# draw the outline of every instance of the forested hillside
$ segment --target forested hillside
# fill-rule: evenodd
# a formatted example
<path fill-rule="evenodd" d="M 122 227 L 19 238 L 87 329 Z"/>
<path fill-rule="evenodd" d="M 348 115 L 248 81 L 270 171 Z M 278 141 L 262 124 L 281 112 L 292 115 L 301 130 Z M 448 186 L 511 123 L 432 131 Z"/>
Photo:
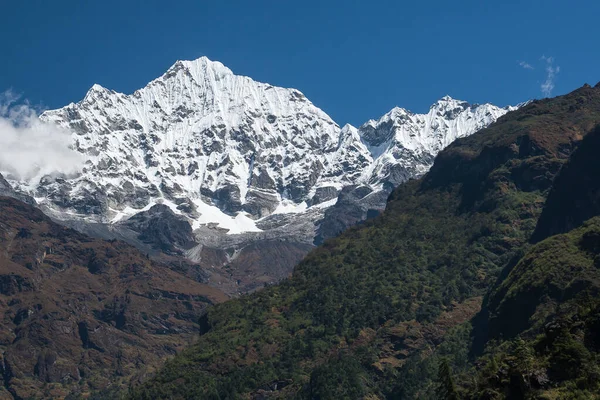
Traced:
<path fill-rule="evenodd" d="M 480 367 L 478 372 L 467 370 L 465 375 L 460 378 L 465 390 L 465 397 L 477 399 L 500 398 L 534 398 L 587 399 L 600 397 L 600 367 L 600 336 L 600 198 L 598 194 L 598 172 L 600 168 L 600 129 L 588 134 L 556 178 L 532 240 L 541 241 L 524 255 L 514 268 L 508 267 L 496 286 L 492 289 L 480 315 L 475 321 L 473 356 L 480 357 L 474 364 Z"/>

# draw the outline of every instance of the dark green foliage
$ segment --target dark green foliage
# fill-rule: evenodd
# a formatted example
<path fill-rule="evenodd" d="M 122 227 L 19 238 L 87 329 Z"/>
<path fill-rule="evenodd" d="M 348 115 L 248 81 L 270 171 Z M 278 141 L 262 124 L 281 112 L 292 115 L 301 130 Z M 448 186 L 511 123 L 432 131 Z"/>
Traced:
<path fill-rule="evenodd" d="M 452 373 L 447 359 L 443 358 L 439 365 L 438 380 L 438 384 L 436 392 L 437 398 L 440 400 L 458 400 L 459 398 L 457 391 L 456 386 L 452 377 Z"/>
<path fill-rule="evenodd" d="M 515 358 L 514 363 L 514 367 L 517 371 L 521 372 L 525 375 L 529 375 L 532 371 L 534 366 L 534 352 L 532 347 L 525 341 L 520 337 L 515 340 L 514 347 L 514 354 Z"/>
<path fill-rule="evenodd" d="M 485 364 L 478 373 L 477 385 L 473 388 L 465 378 L 462 383 L 464 387 L 469 387 L 469 398 L 478 399 L 489 398 L 489 393 L 504 393 L 511 398 L 537 398 L 542 395 L 555 396 L 549 398 L 596 398 L 600 390 L 600 353 L 597 344 L 597 329 L 600 324 L 600 270 L 593 264 L 600 251 L 600 217 L 596 217 L 570 233 L 551 237 L 532 248 L 522 259 L 492 294 L 487 307 L 490 313 L 492 335 L 505 340 L 489 342 L 487 348 L 488 354 L 477 362 Z M 526 318 L 513 319 L 518 306 L 526 309 Z M 521 335 L 511 340 L 506 340 L 517 334 Z"/>
<path fill-rule="evenodd" d="M 363 370 L 360 364 L 354 357 L 346 355 L 342 355 L 323 364 L 312 371 L 308 386 L 305 390 L 307 395 L 303 398 L 317 400 L 331 400 L 358 399 L 365 395 L 366 391 L 365 378 Z"/>
<path fill-rule="evenodd" d="M 597 281 L 600 277 L 594 263 L 596 252 L 589 249 L 591 237 L 595 237 L 600 228 L 598 219 L 593 219 L 584 225 L 584 231 L 578 230 L 570 234 L 555 236 L 535 246 L 519 263 L 490 295 L 487 307 L 490 313 L 490 337 L 495 338 L 511 338 L 523 331 L 532 327 L 538 328 L 545 323 L 546 313 L 551 312 L 552 301 L 566 303 L 582 296 L 596 297 Z"/>
<path fill-rule="evenodd" d="M 577 378 L 585 367 L 585 363 L 590 359 L 591 354 L 581 342 L 576 340 L 565 328 L 558 337 L 548 344 L 552 350 L 549 356 L 549 362 L 550 366 L 549 371 L 550 378 L 556 381 L 563 381 Z"/>
<path fill-rule="evenodd" d="M 389 379 L 394 381 L 394 386 L 385 393 L 387 399 L 421 399 L 438 400 L 439 370 L 440 365 L 444 360 L 453 370 L 464 370 L 468 365 L 468 354 L 470 343 L 470 334 L 471 328 L 470 324 L 466 323 L 450 330 L 445 336 L 443 342 L 438 346 L 433 354 L 417 354 L 411 357 L 406 363 L 394 376 Z"/>

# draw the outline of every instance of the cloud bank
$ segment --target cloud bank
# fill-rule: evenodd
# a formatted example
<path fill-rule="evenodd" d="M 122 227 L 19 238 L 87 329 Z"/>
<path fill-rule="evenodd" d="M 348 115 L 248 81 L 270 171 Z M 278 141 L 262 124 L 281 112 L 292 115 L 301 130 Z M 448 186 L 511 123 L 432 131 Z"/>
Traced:
<path fill-rule="evenodd" d="M 0 94 L 0 171 L 9 179 L 17 180 L 25 184 L 36 184 L 44 175 L 73 175 L 80 171 L 83 166 L 84 160 L 83 156 L 71 148 L 71 134 L 65 130 L 39 119 L 36 110 L 26 102 L 18 103 L 19 99 L 11 90 Z"/>
<path fill-rule="evenodd" d="M 555 82 L 556 76 L 560 71 L 560 66 L 554 66 L 554 61 L 553 57 L 542 56 L 540 59 L 546 63 L 546 80 L 541 84 L 540 88 L 545 97 L 550 97 L 555 86 Z"/>

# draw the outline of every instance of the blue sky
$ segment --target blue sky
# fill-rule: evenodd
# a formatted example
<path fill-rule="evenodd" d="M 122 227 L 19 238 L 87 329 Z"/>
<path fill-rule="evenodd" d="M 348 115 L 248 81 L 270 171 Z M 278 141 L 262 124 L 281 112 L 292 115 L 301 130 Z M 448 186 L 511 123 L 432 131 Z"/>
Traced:
<path fill-rule="evenodd" d="M 0 0 L 2 45 L 0 68 L 0 91 L 12 89 L 34 104 L 49 108 L 56 108 L 81 99 L 93 82 L 128 94 L 161 74 L 178 59 L 193 59 L 203 55 L 222 62 L 235 72 L 276 85 L 297 88 L 341 124 L 348 122 L 357 125 L 383 114 L 396 105 L 418 112 L 425 112 L 434 101 L 446 94 L 475 103 L 490 102 L 500 105 L 514 104 L 532 98 L 544 97 L 542 86 L 545 82 L 552 95 L 566 93 L 586 83 L 595 84 L 600 80 L 599 24 L 600 2 L 594 0 L 446 1 L 321 0 L 287 1 L 196 1 L 114 0 L 92 1 Z"/>

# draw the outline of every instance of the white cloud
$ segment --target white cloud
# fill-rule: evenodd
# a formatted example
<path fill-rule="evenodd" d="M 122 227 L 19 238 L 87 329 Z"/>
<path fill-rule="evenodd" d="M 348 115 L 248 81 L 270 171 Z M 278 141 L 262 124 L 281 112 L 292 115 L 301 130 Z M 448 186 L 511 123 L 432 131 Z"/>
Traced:
<path fill-rule="evenodd" d="M 527 69 L 534 70 L 535 68 L 530 64 L 524 61 L 520 61 L 519 64 L 522 68 Z"/>
<path fill-rule="evenodd" d="M 555 82 L 556 76 L 560 71 L 560 66 L 554 66 L 554 58 L 550 57 L 542 56 L 541 60 L 545 62 L 546 66 L 546 80 L 542 83 L 540 88 L 545 97 L 550 97 L 555 86 Z"/>
<path fill-rule="evenodd" d="M 73 175 L 81 170 L 84 160 L 82 155 L 71 148 L 71 134 L 67 131 L 49 123 L 40 120 L 35 109 L 26 102 L 18 103 L 19 97 L 12 90 L 0 94 L 0 170 L 6 177 L 30 184 L 37 183 L 42 176 L 49 175 Z"/>

